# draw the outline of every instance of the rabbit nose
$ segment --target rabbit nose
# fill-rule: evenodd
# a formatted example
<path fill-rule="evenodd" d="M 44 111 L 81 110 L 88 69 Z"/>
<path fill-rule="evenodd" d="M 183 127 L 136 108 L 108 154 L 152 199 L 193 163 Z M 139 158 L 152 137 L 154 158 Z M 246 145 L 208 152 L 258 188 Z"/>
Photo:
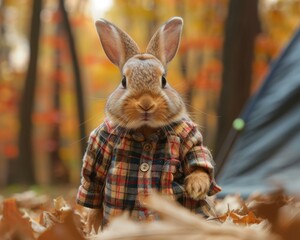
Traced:
<path fill-rule="evenodd" d="M 145 111 L 149 111 L 153 109 L 154 107 L 155 109 L 155 104 L 149 105 L 144 105 L 138 104 L 138 106 L 141 110 Z"/>
<path fill-rule="evenodd" d="M 141 99 L 140 100 L 137 104 L 138 108 L 143 111 L 149 111 L 153 110 L 156 106 L 156 105 L 150 97 L 145 97 Z"/>

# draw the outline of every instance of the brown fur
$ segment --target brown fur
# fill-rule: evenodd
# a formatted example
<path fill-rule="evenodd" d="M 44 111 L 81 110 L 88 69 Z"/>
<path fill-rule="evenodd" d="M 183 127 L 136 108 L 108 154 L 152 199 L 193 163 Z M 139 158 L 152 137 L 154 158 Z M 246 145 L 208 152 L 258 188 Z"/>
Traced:
<path fill-rule="evenodd" d="M 140 128 L 144 125 L 153 128 L 165 126 L 175 121 L 188 117 L 185 108 L 183 101 L 177 92 L 169 86 L 162 90 L 161 81 L 162 75 L 165 75 L 165 69 L 158 59 L 149 54 L 138 54 L 129 59 L 123 66 L 123 74 L 127 80 L 127 89 L 125 89 L 120 85 L 110 97 L 106 106 L 106 112 L 108 117 L 117 124 L 127 128 L 135 129 Z M 143 121 L 145 111 L 141 112 L 142 107 L 147 108 L 147 105 L 152 106 L 151 110 L 146 113 L 149 115 L 149 121 Z"/>
<path fill-rule="evenodd" d="M 198 170 L 195 170 L 185 178 L 185 188 L 189 196 L 196 200 L 200 200 L 205 198 L 210 186 L 210 181 L 208 173 L 201 169 L 196 169 Z"/>

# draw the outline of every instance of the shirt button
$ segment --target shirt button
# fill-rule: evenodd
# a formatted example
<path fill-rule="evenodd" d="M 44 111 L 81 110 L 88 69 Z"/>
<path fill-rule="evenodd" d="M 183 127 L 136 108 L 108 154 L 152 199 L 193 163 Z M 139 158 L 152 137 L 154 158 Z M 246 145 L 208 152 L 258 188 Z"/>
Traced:
<path fill-rule="evenodd" d="M 147 172 L 148 171 L 150 167 L 148 163 L 142 163 L 140 166 L 140 170 L 143 172 Z"/>
<path fill-rule="evenodd" d="M 139 133 L 134 133 L 132 136 L 135 141 L 141 142 L 145 140 L 143 135 Z"/>
<path fill-rule="evenodd" d="M 144 151 L 148 152 L 152 149 L 152 145 L 148 143 L 146 144 L 145 144 L 143 148 L 144 150 Z"/>

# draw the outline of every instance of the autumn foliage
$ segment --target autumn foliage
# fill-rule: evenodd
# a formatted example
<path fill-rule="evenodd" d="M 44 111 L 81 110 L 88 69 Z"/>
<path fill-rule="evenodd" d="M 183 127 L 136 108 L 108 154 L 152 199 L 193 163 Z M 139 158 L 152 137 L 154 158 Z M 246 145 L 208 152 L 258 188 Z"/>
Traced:
<path fill-rule="evenodd" d="M 38 57 L 37 82 L 33 115 L 31 117 L 33 124 L 33 156 L 39 161 L 35 161 L 35 179 L 37 184 L 47 184 L 62 181 L 78 184 L 82 155 L 80 151 L 80 144 L 88 139 L 79 137 L 79 129 L 82 124 L 86 125 L 86 135 L 103 120 L 105 100 L 121 80 L 117 70 L 104 55 L 94 25 L 94 20 L 88 12 L 88 1 L 66 1 L 70 23 L 72 28 L 82 74 L 82 80 L 85 104 L 86 122 L 78 122 L 76 108 L 76 99 L 71 57 L 68 43 L 56 0 L 43 1 L 41 17 L 41 31 L 39 42 L 40 53 Z M 97 16 L 107 18 L 130 34 L 144 48 L 157 26 L 172 16 L 181 16 L 184 20 L 184 28 L 181 45 L 176 58 L 169 67 L 168 80 L 187 100 L 189 111 L 193 120 L 202 127 L 206 145 L 213 149 L 217 137 L 217 123 L 220 118 L 217 113 L 219 96 L 222 85 L 221 79 L 223 70 L 222 57 L 224 34 L 224 27 L 228 11 L 228 0 L 142 1 L 125 1 L 115 0 L 111 8 L 105 14 Z M 10 0 L 2 3 L 3 20 L 0 24 L 4 30 L 0 45 L 1 52 L 6 53 L 0 56 L 0 186 L 6 185 L 10 180 L 11 164 L 19 157 L 18 140 L 20 122 L 18 117 L 22 103 L 21 99 L 27 67 L 26 55 L 28 42 L 28 33 L 33 1 L 26 0 L 22 1 Z M 257 89 L 268 69 L 269 65 L 288 41 L 298 25 L 299 7 L 298 1 L 266 1 L 260 1 L 261 32 L 256 40 L 253 64 L 252 93 Z M 54 103 L 59 100 L 59 107 Z"/>
<path fill-rule="evenodd" d="M 38 240 L 57 239 L 186 239 L 264 239 L 300 240 L 300 203 L 298 198 L 287 196 L 282 192 L 266 195 L 252 196 L 245 200 L 238 196 L 228 196 L 223 199 L 210 199 L 215 205 L 215 212 L 208 219 L 190 213 L 175 204 L 155 195 L 144 202 L 146 206 L 160 213 L 162 220 L 158 222 L 139 224 L 130 221 L 126 215 L 116 219 L 105 231 L 98 234 L 86 232 L 86 209 L 75 205 L 74 195 L 54 198 L 49 195 L 38 195 L 33 192 L 25 192 L 7 197 L 0 197 L 0 239 L 6 240 L 15 239 Z M 76 114 L 76 99 L 71 57 L 56 0 L 44 0 L 40 18 L 42 27 L 39 42 L 40 52 L 38 58 L 37 82 L 35 94 L 37 100 L 34 104 L 34 110 L 31 119 L 33 123 L 33 136 L 32 143 L 34 159 L 34 175 L 36 184 L 45 184 L 70 183 L 74 185 L 79 183 L 81 162 L 80 143 L 87 141 L 88 133 L 103 121 L 105 100 L 121 80 L 118 71 L 104 56 L 94 25 L 94 21 L 88 12 L 88 1 L 66 1 L 69 19 L 73 32 L 81 70 L 86 114 L 86 122 L 79 122 Z M 185 23 L 180 49 L 169 69 L 168 81 L 186 98 L 192 119 L 201 126 L 206 144 L 212 148 L 218 136 L 216 128 L 219 117 L 217 113 L 219 95 L 222 88 L 222 58 L 224 35 L 224 25 L 227 17 L 229 0 L 170 0 L 162 1 L 154 0 L 132 1 L 115 0 L 113 6 L 104 16 L 126 31 L 142 46 L 146 44 L 158 25 L 170 17 L 177 15 L 183 17 Z M 1 29 L 0 58 L 0 187 L 6 187 L 14 178 L 12 165 L 19 158 L 18 136 L 21 123 L 18 118 L 22 104 L 21 98 L 27 69 L 28 33 L 33 1 L 6 0 L 0 2 L 0 25 Z M 261 0 L 259 6 L 261 30 L 255 42 L 251 88 L 253 94 L 261 83 L 272 61 L 289 40 L 299 25 L 300 3 L 296 0 Z M 80 138 L 78 133 L 81 124 L 86 124 L 86 137 Z"/>

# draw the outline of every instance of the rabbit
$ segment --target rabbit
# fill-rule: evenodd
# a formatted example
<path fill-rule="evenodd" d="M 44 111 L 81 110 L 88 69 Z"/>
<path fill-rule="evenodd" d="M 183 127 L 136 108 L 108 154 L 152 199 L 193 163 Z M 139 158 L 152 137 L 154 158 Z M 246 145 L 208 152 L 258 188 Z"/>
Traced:
<path fill-rule="evenodd" d="M 189 116 L 182 98 L 170 85 L 167 80 L 167 65 L 174 57 L 178 49 L 182 31 L 183 21 L 181 17 L 173 17 L 161 26 L 152 37 L 145 52 L 141 52 L 138 46 L 129 35 L 105 19 L 96 20 L 96 28 L 104 51 L 111 62 L 119 68 L 122 76 L 119 86 L 108 98 L 105 109 L 106 118 L 104 122 L 91 133 L 83 160 L 81 184 L 78 191 L 77 203 L 92 209 L 88 213 L 88 230 L 93 227 L 106 226 L 112 218 L 121 214 L 125 211 L 129 211 L 131 218 L 138 221 L 160 219 L 157 214 L 145 208 L 141 203 L 140 196 L 149 195 L 154 190 L 169 196 L 194 212 L 199 206 L 199 202 L 208 195 L 213 195 L 222 190 L 214 181 L 214 164 L 211 153 L 203 144 L 202 136 Z"/>

